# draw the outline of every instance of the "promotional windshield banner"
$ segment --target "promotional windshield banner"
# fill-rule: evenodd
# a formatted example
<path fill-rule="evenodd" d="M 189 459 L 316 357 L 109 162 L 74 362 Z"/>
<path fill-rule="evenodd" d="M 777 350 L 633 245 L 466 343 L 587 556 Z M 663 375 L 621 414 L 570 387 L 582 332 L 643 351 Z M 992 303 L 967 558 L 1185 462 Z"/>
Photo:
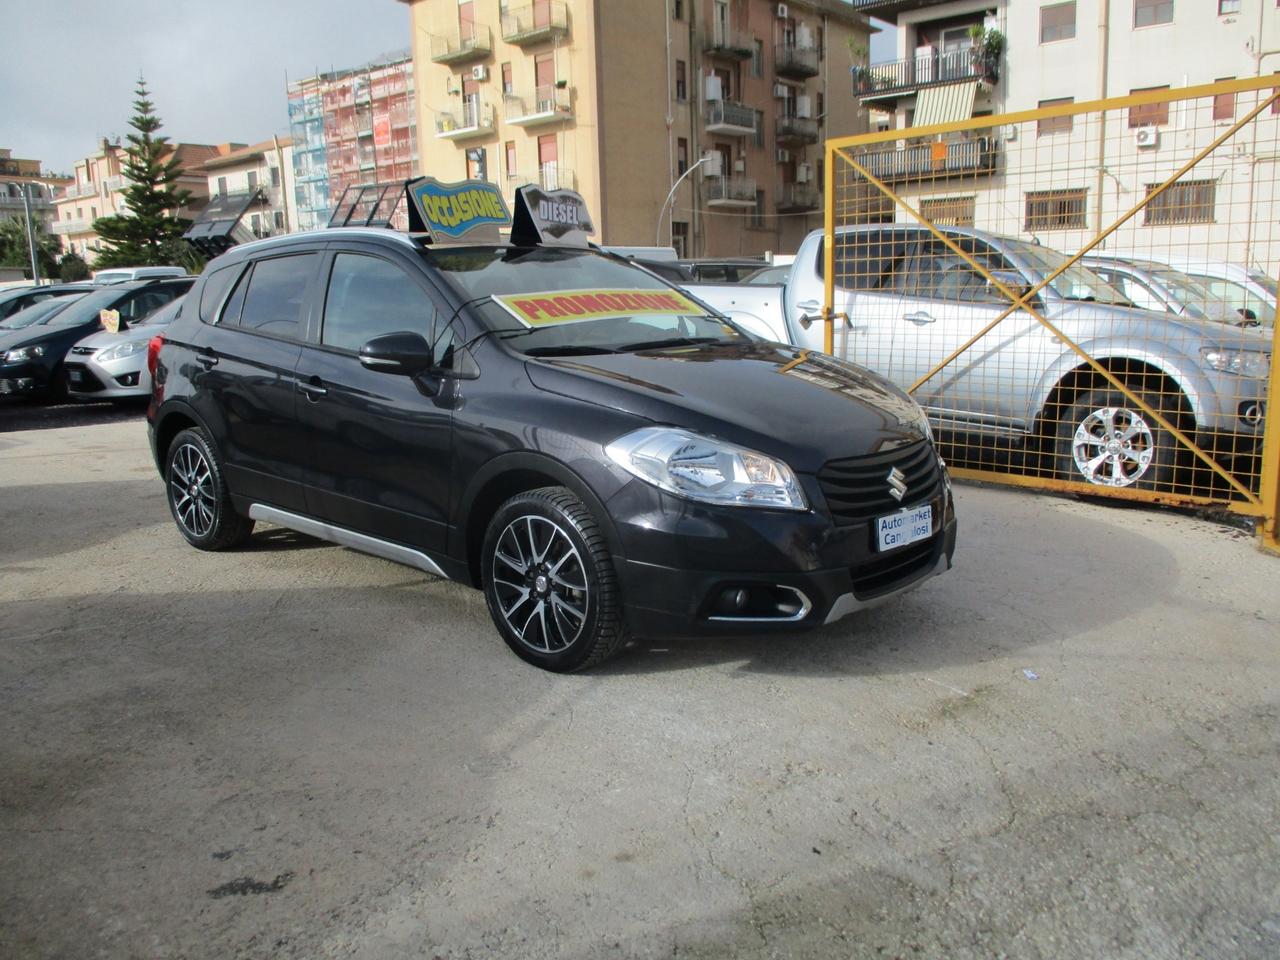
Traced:
<path fill-rule="evenodd" d="M 519 246 L 530 246 L 538 244 L 585 247 L 589 245 L 588 236 L 596 232 L 585 201 L 577 192 L 568 189 L 547 191 L 531 184 L 519 188 L 516 193 L 514 221 L 512 231 L 512 244 Z"/>
<path fill-rule="evenodd" d="M 411 231 L 430 233 L 433 242 L 467 240 L 472 242 L 495 243 L 499 241 L 499 227 L 511 226 L 511 215 L 497 186 L 486 181 L 470 180 L 454 183 L 443 183 L 431 177 L 422 177 L 406 183 L 405 188 L 409 203 Z"/>
<path fill-rule="evenodd" d="M 580 289 L 516 294 L 493 295 L 492 299 L 524 325 L 533 328 L 611 318 L 650 315 L 705 315 L 705 309 L 675 290 Z"/>

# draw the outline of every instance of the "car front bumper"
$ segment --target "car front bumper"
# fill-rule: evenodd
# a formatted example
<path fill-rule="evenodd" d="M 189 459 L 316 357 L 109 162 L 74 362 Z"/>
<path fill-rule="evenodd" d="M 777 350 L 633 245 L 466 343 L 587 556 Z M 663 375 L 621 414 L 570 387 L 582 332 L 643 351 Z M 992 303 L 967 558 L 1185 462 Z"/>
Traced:
<path fill-rule="evenodd" d="M 0 363 L 0 396 L 36 394 L 44 390 L 48 381 L 48 372 L 39 362 L 27 361 L 14 363 Z"/>
<path fill-rule="evenodd" d="M 622 555 L 615 560 L 629 627 L 635 635 L 651 639 L 795 632 L 815 628 L 880 604 L 914 588 L 951 567 L 957 526 L 949 481 L 944 481 L 931 498 L 906 505 L 910 509 L 928 502 L 932 508 L 932 536 L 885 552 L 875 549 L 875 522 L 837 526 L 820 508 L 802 513 L 745 508 L 705 508 L 633 482 L 606 505 L 621 541 Z M 728 591 L 744 590 L 753 601 L 747 610 L 730 612 L 722 602 Z M 766 602 L 770 597 L 781 602 L 772 607 Z"/>
<path fill-rule="evenodd" d="M 68 354 L 64 365 L 69 395 L 79 399 L 113 399 L 140 398 L 150 395 L 151 381 L 146 366 L 146 352 L 103 363 L 91 355 L 73 353 Z"/>

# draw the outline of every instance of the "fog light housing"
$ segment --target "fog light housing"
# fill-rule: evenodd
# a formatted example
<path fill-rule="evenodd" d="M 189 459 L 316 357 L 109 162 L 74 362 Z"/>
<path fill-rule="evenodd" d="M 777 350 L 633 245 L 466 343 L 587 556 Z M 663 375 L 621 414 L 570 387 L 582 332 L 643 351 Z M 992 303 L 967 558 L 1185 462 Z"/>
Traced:
<path fill-rule="evenodd" d="M 713 621 L 776 622 L 799 622 L 813 609 L 807 595 L 794 587 L 772 584 L 731 584 L 719 587 L 711 592 L 708 618 Z"/>
<path fill-rule="evenodd" d="M 137 386 L 139 382 L 140 373 L 136 371 L 118 376 L 114 378 L 120 386 L 129 387 Z"/>

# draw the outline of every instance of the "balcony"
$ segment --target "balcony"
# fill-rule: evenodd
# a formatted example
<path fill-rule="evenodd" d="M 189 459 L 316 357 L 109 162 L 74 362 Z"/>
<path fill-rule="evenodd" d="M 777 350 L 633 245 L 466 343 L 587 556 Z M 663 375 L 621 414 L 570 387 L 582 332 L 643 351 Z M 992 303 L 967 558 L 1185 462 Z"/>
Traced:
<path fill-rule="evenodd" d="M 819 123 L 817 119 L 793 116 L 779 115 L 776 119 L 776 138 L 778 143 L 811 144 L 817 143 L 819 139 Z"/>
<path fill-rule="evenodd" d="M 818 48 L 811 46 L 802 46 L 791 43 L 784 43 L 775 45 L 775 72 L 780 76 L 796 79 L 804 79 L 817 76 L 820 71 Z"/>
<path fill-rule="evenodd" d="M 50 232 L 56 235 L 64 235 L 77 234 L 91 232 L 91 222 L 87 219 L 75 219 L 73 220 L 62 220 L 52 222 L 49 226 Z"/>
<path fill-rule="evenodd" d="M 529 45 L 567 36 L 569 31 L 567 5 L 561 0 L 537 0 L 530 6 L 508 11 L 501 16 L 502 37 L 506 42 L 518 45 Z"/>
<path fill-rule="evenodd" d="M 951 2 L 951 0 L 852 0 L 852 4 L 856 12 L 868 15 L 873 15 L 879 19 L 893 22 L 897 17 L 899 13 L 916 10 Z"/>
<path fill-rule="evenodd" d="M 913 144 L 901 149 L 887 149 L 856 154 L 853 158 L 873 176 L 883 181 L 892 182 L 990 174 L 996 173 L 999 157 L 999 141 L 991 136 L 945 141 L 940 144 L 931 142 Z"/>
<path fill-rule="evenodd" d="M 507 178 L 508 188 L 512 191 L 520 187 L 530 184 L 534 184 L 547 191 L 567 189 L 576 189 L 576 178 L 573 171 L 557 163 L 549 163 L 543 165 L 536 175 L 524 173 L 509 174 Z"/>
<path fill-rule="evenodd" d="M 755 111 L 750 107 L 737 102 L 721 100 L 707 101 L 706 122 L 706 132 L 711 133 L 722 133 L 737 136 L 750 136 L 755 134 Z"/>
<path fill-rule="evenodd" d="M 794 212 L 817 211 L 821 206 L 820 193 L 815 185 L 804 183 L 783 183 L 776 194 L 776 207 L 779 212 Z"/>
<path fill-rule="evenodd" d="M 997 82 L 999 64 L 983 57 L 981 53 L 972 47 L 943 53 L 938 52 L 870 66 L 857 65 L 852 68 L 853 93 L 865 103 L 882 99 L 892 100 L 924 88 L 968 81 Z"/>
<path fill-rule="evenodd" d="M 705 200 L 708 207 L 752 208 L 756 203 L 756 182 L 753 178 L 739 177 L 722 177 L 718 178 L 706 178 L 703 185 Z"/>
<path fill-rule="evenodd" d="M 97 186 L 94 182 L 89 182 L 81 185 L 73 184 L 65 188 L 64 199 L 75 199 L 94 196 L 97 196 Z"/>
<path fill-rule="evenodd" d="M 477 95 L 463 100 L 459 110 L 453 112 L 443 111 L 436 112 L 436 136 L 441 139 L 462 140 L 491 135 L 494 130 L 494 112 L 492 106 L 481 101 Z"/>
<path fill-rule="evenodd" d="M 484 58 L 490 54 L 492 49 L 491 30 L 487 27 L 468 23 L 458 37 L 430 36 L 430 58 L 432 62 L 444 64 L 461 64 Z"/>
<path fill-rule="evenodd" d="M 753 56 L 755 44 L 755 36 L 746 32 L 733 30 L 717 24 L 711 29 L 702 34 L 702 50 L 708 55 L 730 59 L 747 60 Z"/>
<path fill-rule="evenodd" d="M 544 85 L 536 88 L 532 95 L 507 94 L 504 98 L 505 104 L 505 119 L 508 124 L 519 126 L 534 126 L 572 118 L 570 89 L 555 85 Z"/>
<path fill-rule="evenodd" d="M 127 178 L 122 175 L 109 177 L 102 181 L 106 193 L 111 193 L 124 190 L 128 185 Z"/>

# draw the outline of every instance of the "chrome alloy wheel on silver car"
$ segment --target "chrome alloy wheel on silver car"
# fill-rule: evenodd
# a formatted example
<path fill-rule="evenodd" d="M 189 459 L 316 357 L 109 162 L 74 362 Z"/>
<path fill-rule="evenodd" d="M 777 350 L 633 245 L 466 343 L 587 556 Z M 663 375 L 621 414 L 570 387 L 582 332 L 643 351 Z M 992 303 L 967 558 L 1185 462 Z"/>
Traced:
<path fill-rule="evenodd" d="M 581 556 L 565 531 L 549 518 L 525 514 L 510 521 L 499 536 L 493 554 L 491 577 L 500 607 L 500 613 L 510 630 L 523 644 L 540 653 L 553 653 L 566 649 L 577 640 L 586 623 L 589 600 L 588 578 Z"/>
<path fill-rule="evenodd" d="M 170 472 L 170 495 L 175 517 L 190 535 L 199 538 L 207 536 L 212 529 L 216 516 L 215 511 L 217 503 L 211 467 L 202 450 L 190 442 L 179 447 L 173 454 Z"/>
<path fill-rule="evenodd" d="M 1155 440 L 1152 430 L 1140 414 L 1123 407 L 1105 407 L 1090 412 L 1076 428 L 1073 441 L 1073 455 L 1077 468 L 1087 481 L 1094 484 L 1117 487 L 1129 486 L 1143 476 L 1151 464 L 1155 450 Z"/>

